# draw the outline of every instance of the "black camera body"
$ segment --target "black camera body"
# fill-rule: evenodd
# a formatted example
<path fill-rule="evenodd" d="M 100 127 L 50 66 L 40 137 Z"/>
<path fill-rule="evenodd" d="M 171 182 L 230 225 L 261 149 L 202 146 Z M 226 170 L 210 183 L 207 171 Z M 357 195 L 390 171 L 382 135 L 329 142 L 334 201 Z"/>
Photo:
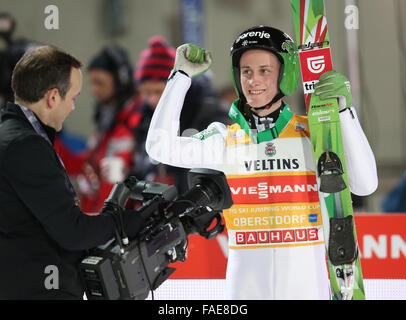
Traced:
<path fill-rule="evenodd" d="M 122 299 L 146 299 L 150 292 L 159 287 L 176 269 L 168 266 L 175 261 L 185 261 L 189 234 L 198 233 L 207 239 L 212 239 L 224 230 L 220 214 L 221 210 L 231 207 L 232 203 L 231 194 L 223 172 L 209 169 L 192 169 L 188 173 L 189 190 L 179 198 L 175 187 L 159 183 L 139 181 L 134 177 L 129 177 L 121 183 L 116 184 L 105 203 L 102 212 L 112 214 L 116 219 L 117 230 L 116 237 L 103 246 L 93 249 L 90 255 L 83 259 L 79 267 L 88 300 L 105 299 L 111 300 Z M 145 228 L 139 233 L 135 239 L 128 240 L 123 232 L 122 222 L 120 215 L 128 199 L 141 200 L 143 205 L 133 214 L 141 214 L 147 222 Z M 214 220 L 216 225 L 208 230 Z"/>

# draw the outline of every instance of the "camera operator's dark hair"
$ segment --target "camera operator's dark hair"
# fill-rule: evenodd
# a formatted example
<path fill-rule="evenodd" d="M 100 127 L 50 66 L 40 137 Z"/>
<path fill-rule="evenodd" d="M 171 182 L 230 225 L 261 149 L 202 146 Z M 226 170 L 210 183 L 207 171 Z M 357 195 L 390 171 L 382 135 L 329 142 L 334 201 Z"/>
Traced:
<path fill-rule="evenodd" d="M 11 84 L 16 100 L 20 100 L 25 102 L 32 103 L 38 102 L 45 94 L 49 89 L 57 88 L 61 97 L 64 98 L 71 85 L 70 78 L 72 67 L 77 68 L 82 67 L 82 63 L 71 55 L 53 46 L 45 45 L 27 51 L 17 63 L 13 71 Z"/>

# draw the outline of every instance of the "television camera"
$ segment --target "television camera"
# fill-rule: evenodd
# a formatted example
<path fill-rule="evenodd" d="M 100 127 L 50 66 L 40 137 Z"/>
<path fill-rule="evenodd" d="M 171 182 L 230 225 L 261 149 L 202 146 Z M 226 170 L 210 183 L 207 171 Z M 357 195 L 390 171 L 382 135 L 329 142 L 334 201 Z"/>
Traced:
<path fill-rule="evenodd" d="M 11 79 L 13 70 L 18 61 L 23 55 L 29 49 L 39 45 L 32 41 L 22 38 L 17 39 L 13 38 L 14 31 L 16 30 L 17 24 L 15 18 L 6 12 L 0 12 L 0 108 L 5 105 L 7 101 L 14 101 L 14 93 L 11 87 Z"/>
<path fill-rule="evenodd" d="M 148 295 L 161 285 L 176 269 L 168 265 L 177 261 L 186 261 L 188 235 L 197 233 L 208 239 L 212 239 L 224 230 L 220 214 L 221 210 L 229 208 L 233 204 L 229 187 L 223 172 L 209 169 L 193 169 L 188 172 L 188 180 L 189 190 L 179 197 L 175 186 L 153 182 L 139 181 L 134 176 L 130 176 L 121 183 L 116 183 L 105 203 L 101 213 L 110 213 L 115 217 L 116 225 L 116 237 L 105 244 L 92 250 L 91 254 L 83 259 L 79 267 L 88 300 L 101 299 L 130 299 L 137 300 L 146 299 Z M 121 213 L 124 209 L 128 199 L 140 200 L 142 204 L 134 213 L 142 215 L 146 222 L 145 226 L 134 239 L 128 239 L 124 231 Z"/>

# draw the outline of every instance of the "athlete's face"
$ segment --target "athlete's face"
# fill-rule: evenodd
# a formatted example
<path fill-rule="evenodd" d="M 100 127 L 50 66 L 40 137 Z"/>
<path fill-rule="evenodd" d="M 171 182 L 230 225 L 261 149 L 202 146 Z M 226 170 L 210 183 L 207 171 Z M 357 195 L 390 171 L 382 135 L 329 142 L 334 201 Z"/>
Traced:
<path fill-rule="evenodd" d="M 281 104 L 281 99 L 272 105 L 270 109 L 256 110 L 255 109 L 264 106 L 272 100 L 278 92 L 278 80 L 280 67 L 280 63 L 277 57 L 269 51 L 257 49 L 253 49 L 243 53 L 240 59 L 240 75 L 242 90 L 247 102 L 259 116 L 265 116 L 278 108 Z"/>

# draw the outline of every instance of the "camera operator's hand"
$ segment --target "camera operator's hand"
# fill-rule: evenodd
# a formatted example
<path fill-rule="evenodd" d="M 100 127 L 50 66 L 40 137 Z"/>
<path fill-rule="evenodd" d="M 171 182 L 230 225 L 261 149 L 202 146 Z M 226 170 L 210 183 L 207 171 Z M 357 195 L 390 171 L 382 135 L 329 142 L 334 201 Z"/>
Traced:
<path fill-rule="evenodd" d="M 122 226 L 126 234 L 130 239 L 136 237 L 141 230 L 146 226 L 146 222 L 143 216 L 134 210 L 126 209 L 121 211 L 122 221 Z M 104 206 L 99 213 L 105 215 L 110 215 L 113 219 L 117 225 L 118 221 L 120 221 L 119 212 L 115 211 L 108 207 Z"/>
<path fill-rule="evenodd" d="M 137 212 L 133 210 L 125 210 L 121 213 L 123 214 L 123 219 L 124 227 L 125 231 L 129 238 L 133 238 L 137 236 L 140 231 L 145 227 L 146 223 L 145 219 Z"/>
<path fill-rule="evenodd" d="M 174 69 L 176 71 L 180 70 L 186 73 L 190 77 L 196 76 L 205 72 L 211 67 L 212 60 L 210 52 L 204 49 L 192 44 L 183 44 L 177 48 L 176 53 Z"/>

